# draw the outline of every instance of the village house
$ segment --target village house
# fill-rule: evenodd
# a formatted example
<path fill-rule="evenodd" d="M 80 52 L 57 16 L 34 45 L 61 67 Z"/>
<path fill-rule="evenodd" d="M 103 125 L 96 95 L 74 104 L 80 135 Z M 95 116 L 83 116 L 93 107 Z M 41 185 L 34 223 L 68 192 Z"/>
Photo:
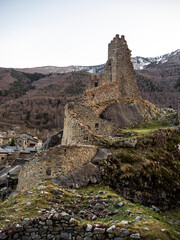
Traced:
<path fill-rule="evenodd" d="M 32 148 L 27 148 L 20 152 L 20 157 L 26 159 L 33 156 L 37 151 L 38 150 L 34 147 Z"/>
<path fill-rule="evenodd" d="M 16 135 L 15 131 L 14 130 L 10 130 L 7 132 L 9 138 L 10 137 L 15 137 Z"/>
<path fill-rule="evenodd" d="M 16 134 L 14 130 L 10 130 L 6 131 L 4 130 L 0 130 L 0 146 L 9 146 L 7 145 L 11 144 L 12 139 L 15 138 Z"/>
<path fill-rule="evenodd" d="M 8 153 L 7 151 L 0 147 L 0 164 L 2 160 L 3 161 L 7 159 Z"/>
<path fill-rule="evenodd" d="M 11 138 L 7 137 L 3 137 L 3 145 L 2 143 L 3 148 L 5 146 L 11 145 L 10 144 L 12 140 Z"/>
<path fill-rule="evenodd" d="M 28 148 L 29 146 L 29 148 L 38 147 L 42 145 L 42 141 L 36 137 L 35 137 L 28 133 L 23 133 L 17 138 L 16 139 L 16 143 L 17 147 L 22 147 L 24 149 Z"/>

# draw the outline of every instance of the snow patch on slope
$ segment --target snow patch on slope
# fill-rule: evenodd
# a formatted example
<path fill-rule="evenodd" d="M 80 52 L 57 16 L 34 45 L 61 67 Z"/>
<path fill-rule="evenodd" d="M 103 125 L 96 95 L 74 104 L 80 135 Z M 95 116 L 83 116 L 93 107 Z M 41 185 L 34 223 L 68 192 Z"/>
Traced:
<path fill-rule="evenodd" d="M 141 70 L 148 66 L 148 65 L 152 63 L 156 64 L 163 63 L 167 62 L 169 59 L 170 58 L 178 54 L 179 52 L 180 54 L 180 49 L 179 49 L 175 51 L 167 54 L 155 57 L 148 57 L 146 58 L 138 56 L 133 58 L 132 57 L 132 62 L 135 70 Z"/>

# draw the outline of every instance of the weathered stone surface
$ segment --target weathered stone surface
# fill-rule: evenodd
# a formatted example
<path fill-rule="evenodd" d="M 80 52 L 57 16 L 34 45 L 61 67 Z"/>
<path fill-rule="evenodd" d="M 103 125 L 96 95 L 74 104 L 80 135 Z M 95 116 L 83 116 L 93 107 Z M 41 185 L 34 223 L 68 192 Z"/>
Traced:
<path fill-rule="evenodd" d="M 3 240 L 8 239 L 7 235 L 4 233 L 0 233 L 0 239 Z"/>
<path fill-rule="evenodd" d="M 146 228 L 142 228 L 144 229 L 142 230 L 149 231 L 149 228 L 145 227 Z"/>
<path fill-rule="evenodd" d="M 111 155 L 111 151 L 108 149 L 104 148 L 100 148 L 95 156 L 92 160 L 93 163 L 96 164 L 103 160 L 106 160 L 108 157 L 109 156 Z"/>
<path fill-rule="evenodd" d="M 121 234 L 120 232 L 119 237 L 123 237 L 131 235 L 130 234 L 130 233 L 127 229 L 123 228 L 121 230 Z"/>
<path fill-rule="evenodd" d="M 91 232 L 93 227 L 91 224 L 87 224 L 86 230 L 87 232 Z"/>
<path fill-rule="evenodd" d="M 128 215 L 132 213 L 132 211 L 130 210 L 126 210 L 125 213 L 126 214 Z"/>
<path fill-rule="evenodd" d="M 26 236 L 22 236 L 22 240 L 31 240 L 31 238 Z"/>
<path fill-rule="evenodd" d="M 140 234 L 139 233 L 133 233 L 135 234 L 131 234 L 130 237 L 130 238 L 135 239 L 140 239 Z"/>
<path fill-rule="evenodd" d="M 69 240 L 69 234 L 66 232 L 62 232 L 60 235 L 61 239 L 68 240 Z"/>
<path fill-rule="evenodd" d="M 36 155 L 34 159 L 24 165 L 21 170 L 19 174 L 19 182 L 17 188 L 18 191 L 21 191 L 23 189 L 27 189 L 35 185 L 43 179 L 47 178 L 54 179 L 58 176 L 66 175 L 76 169 L 86 164 L 91 161 L 98 149 L 94 146 L 87 146 L 83 145 L 75 146 L 64 146 L 60 145 L 43 152 Z M 51 175 L 47 174 L 46 170 L 51 170 Z"/>
<path fill-rule="evenodd" d="M 108 60 L 105 66 L 104 73 L 102 77 L 92 76 L 90 84 L 90 89 L 86 91 L 85 97 L 88 104 L 98 104 L 103 102 L 112 100 L 120 98 L 129 98 L 136 97 L 136 98 L 140 96 L 138 89 L 134 72 L 133 66 L 131 62 L 131 53 L 128 47 L 124 36 L 119 37 L 117 34 L 108 46 Z"/>
<path fill-rule="evenodd" d="M 118 203 L 119 208 L 120 207 L 124 206 L 124 201 L 123 203 L 122 201 Z"/>
<path fill-rule="evenodd" d="M 123 221 L 122 219 L 121 224 L 126 225 L 130 224 L 129 223 L 128 221 L 124 220 Z"/>
<path fill-rule="evenodd" d="M 92 238 L 90 237 L 85 237 L 84 240 L 92 240 Z"/>
<path fill-rule="evenodd" d="M 94 214 L 92 217 L 92 220 L 96 220 L 97 218 L 96 214 L 95 216 Z"/>
<path fill-rule="evenodd" d="M 48 220 L 47 219 L 46 224 L 50 226 L 51 225 L 53 224 L 52 220 Z"/>
<path fill-rule="evenodd" d="M 115 225 L 113 225 L 106 230 L 108 233 L 112 233 L 117 229 Z"/>
<path fill-rule="evenodd" d="M 76 240 L 82 240 L 83 239 L 79 234 L 76 238 Z"/>
<path fill-rule="evenodd" d="M 105 233 L 105 228 L 97 228 L 97 226 L 94 230 L 94 233 L 97 234 L 101 234 Z"/>
<path fill-rule="evenodd" d="M 101 174 L 98 167 L 90 162 L 90 163 L 87 164 L 79 168 L 78 168 L 65 176 L 60 176 L 54 180 L 60 185 L 66 187 L 72 187 L 74 188 L 82 186 L 86 186 L 90 183 L 100 183 L 102 179 L 101 178 Z"/>
<path fill-rule="evenodd" d="M 61 219 L 65 220 L 69 220 L 70 218 L 69 214 L 65 213 L 67 212 L 62 212 L 61 215 Z"/>
<path fill-rule="evenodd" d="M 136 223 L 137 222 L 143 219 L 139 216 L 138 215 L 135 219 Z"/>
<path fill-rule="evenodd" d="M 153 205 L 152 206 L 152 210 L 156 212 L 160 212 L 160 209 Z"/>
<path fill-rule="evenodd" d="M 43 150 L 48 149 L 57 145 L 60 145 L 62 140 L 63 131 L 60 131 L 60 132 L 48 138 L 44 143 L 41 149 Z"/>
<path fill-rule="evenodd" d="M 100 114 L 101 118 L 111 121 L 115 123 L 121 128 L 130 127 L 135 125 L 143 121 L 150 120 L 156 116 L 158 112 L 158 109 L 152 104 L 148 102 L 141 99 L 142 100 L 135 99 L 137 100 L 133 100 L 133 102 L 129 101 L 120 101 L 110 105 Z M 133 145 L 130 141 L 125 143 L 128 147 L 128 143 L 132 147 L 135 143 L 135 141 Z"/>
<path fill-rule="evenodd" d="M 13 237 L 13 239 L 18 239 L 19 238 L 19 234 L 17 233 L 15 233 Z"/>
<path fill-rule="evenodd" d="M 94 140 L 93 136 L 96 135 L 100 135 L 108 137 L 109 136 L 113 135 L 117 130 L 117 125 L 109 121 L 105 121 L 99 117 L 99 115 L 93 111 L 91 107 L 83 105 L 81 102 L 81 104 L 77 103 L 68 103 L 65 107 L 65 111 L 64 128 L 62 142 L 63 145 L 72 145 L 77 144 L 75 145 L 84 144 L 94 144 Z"/>

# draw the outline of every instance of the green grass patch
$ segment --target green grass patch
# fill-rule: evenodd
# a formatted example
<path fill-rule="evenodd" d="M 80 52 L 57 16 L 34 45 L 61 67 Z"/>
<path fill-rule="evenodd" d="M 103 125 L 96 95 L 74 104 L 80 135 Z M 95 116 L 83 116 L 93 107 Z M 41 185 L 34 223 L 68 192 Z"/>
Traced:
<path fill-rule="evenodd" d="M 127 129 L 124 129 L 121 131 L 125 132 L 132 131 L 139 134 L 145 134 L 150 132 L 154 130 L 156 130 L 162 128 L 162 129 L 165 128 L 174 128 L 170 126 L 170 122 L 174 119 L 176 118 L 177 114 L 175 113 L 176 114 L 172 113 L 174 114 L 169 115 L 164 119 L 166 120 L 157 121 L 159 120 L 154 120 L 150 121 L 142 122 L 139 124 L 131 128 Z"/>

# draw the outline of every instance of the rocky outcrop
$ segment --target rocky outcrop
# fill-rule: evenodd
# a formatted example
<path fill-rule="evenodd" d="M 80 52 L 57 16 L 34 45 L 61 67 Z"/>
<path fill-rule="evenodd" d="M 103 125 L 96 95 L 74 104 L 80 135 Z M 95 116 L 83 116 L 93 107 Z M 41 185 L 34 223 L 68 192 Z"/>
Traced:
<path fill-rule="evenodd" d="M 97 184 L 101 182 L 102 180 L 101 173 L 98 167 L 92 163 L 90 162 L 81 167 L 77 168 L 73 171 L 64 176 L 60 176 L 55 179 L 55 182 L 62 186 L 66 188 L 76 188 L 86 186 L 89 184 Z"/>
<path fill-rule="evenodd" d="M 123 101 L 119 101 L 108 106 L 100 115 L 101 118 L 105 120 L 111 121 L 118 125 L 119 128 L 131 127 L 143 121 L 147 121 L 152 119 L 156 117 L 159 113 L 159 111 L 157 107 L 149 102 L 141 99 L 131 99 L 133 100 Z"/>
<path fill-rule="evenodd" d="M 111 156 L 111 152 L 109 149 L 103 148 L 99 148 L 95 156 L 92 158 L 90 162 L 86 164 L 81 167 L 76 168 L 74 171 L 72 171 L 66 175 L 62 176 L 58 176 L 54 181 L 60 185 L 66 188 L 76 188 L 86 186 L 89 184 L 98 184 L 102 182 L 102 169 L 100 165 L 99 164 L 105 160 L 110 156 Z"/>

